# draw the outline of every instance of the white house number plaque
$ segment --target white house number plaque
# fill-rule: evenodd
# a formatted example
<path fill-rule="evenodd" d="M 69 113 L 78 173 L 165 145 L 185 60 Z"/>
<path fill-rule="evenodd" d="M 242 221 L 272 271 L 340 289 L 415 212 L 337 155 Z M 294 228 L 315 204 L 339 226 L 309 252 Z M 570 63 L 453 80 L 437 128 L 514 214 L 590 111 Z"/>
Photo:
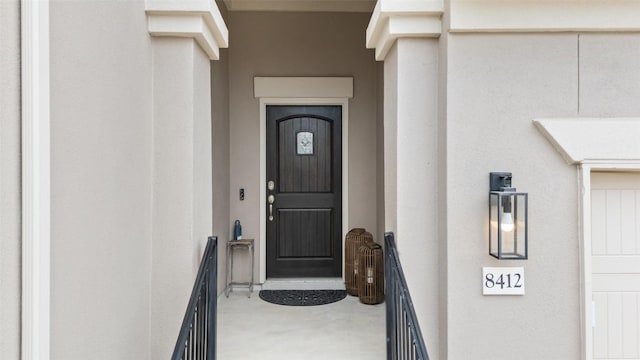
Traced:
<path fill-rule="evenodd" d="M 483 295 L 525 295 L 524 269 L 523 267 L 482 267 L 482 273 Z"/>

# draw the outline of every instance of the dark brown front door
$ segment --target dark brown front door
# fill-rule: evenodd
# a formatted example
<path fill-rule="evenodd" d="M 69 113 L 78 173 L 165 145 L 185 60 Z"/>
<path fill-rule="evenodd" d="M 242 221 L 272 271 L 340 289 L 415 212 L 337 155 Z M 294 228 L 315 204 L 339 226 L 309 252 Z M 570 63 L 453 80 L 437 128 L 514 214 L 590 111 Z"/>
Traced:
<path fill-rule="evenodd" d="M 267 277 L 340 277 L 342 266 L 342 248 L 341 244 L 342 212 L 341 138 L 342 112 L 341 106 L 267 106 L 267 205 Z"/>

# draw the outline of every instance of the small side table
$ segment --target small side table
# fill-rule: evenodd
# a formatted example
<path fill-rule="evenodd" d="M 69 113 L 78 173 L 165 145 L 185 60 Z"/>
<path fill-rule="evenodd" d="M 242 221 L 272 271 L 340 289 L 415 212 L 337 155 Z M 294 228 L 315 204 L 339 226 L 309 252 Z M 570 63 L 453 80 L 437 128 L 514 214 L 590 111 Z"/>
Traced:
<path fill-rule="evenodd" d="M 253 292 L 254 274 L 254 239 L 242 239 L 240 240 L 231 240 L 227 242 L 227 258 L 226 281 L 225 294 L 228 298 L 233 285 L 245 286 L 249 289 L 248 296 L 249 298 Z M 233 282 L 233 259 L 234 249 L 246 247 L 249 253 L 250 263 L 250 282 Z"/>

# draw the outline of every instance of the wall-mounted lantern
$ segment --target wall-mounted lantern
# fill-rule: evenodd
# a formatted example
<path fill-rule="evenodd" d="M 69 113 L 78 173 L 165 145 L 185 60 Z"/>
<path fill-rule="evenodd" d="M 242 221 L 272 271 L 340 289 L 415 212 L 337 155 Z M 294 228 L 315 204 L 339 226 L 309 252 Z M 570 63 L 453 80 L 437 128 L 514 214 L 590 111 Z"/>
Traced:
<path fill-rule="evenodd" d="M 490 179 L 489 208 L 489 252 L 491 256 L 500 259 L 509 259 L 524 260 L 528 258 L 528 193 L 516 192 L 516 188 L 511 185 L 512 174 L 507 172 L 490 172 Z"/>

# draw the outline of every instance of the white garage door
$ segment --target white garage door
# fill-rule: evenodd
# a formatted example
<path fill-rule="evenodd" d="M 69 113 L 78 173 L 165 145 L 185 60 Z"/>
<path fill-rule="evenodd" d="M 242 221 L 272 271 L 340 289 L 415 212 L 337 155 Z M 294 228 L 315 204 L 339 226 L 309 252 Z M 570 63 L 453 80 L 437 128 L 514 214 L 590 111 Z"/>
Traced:
<path fill-rule="evenodd" d="M 592 293 L 594 305 L 593 359 L 640 359 L 640 173 L 593 173 L 592 178 Z"/>

